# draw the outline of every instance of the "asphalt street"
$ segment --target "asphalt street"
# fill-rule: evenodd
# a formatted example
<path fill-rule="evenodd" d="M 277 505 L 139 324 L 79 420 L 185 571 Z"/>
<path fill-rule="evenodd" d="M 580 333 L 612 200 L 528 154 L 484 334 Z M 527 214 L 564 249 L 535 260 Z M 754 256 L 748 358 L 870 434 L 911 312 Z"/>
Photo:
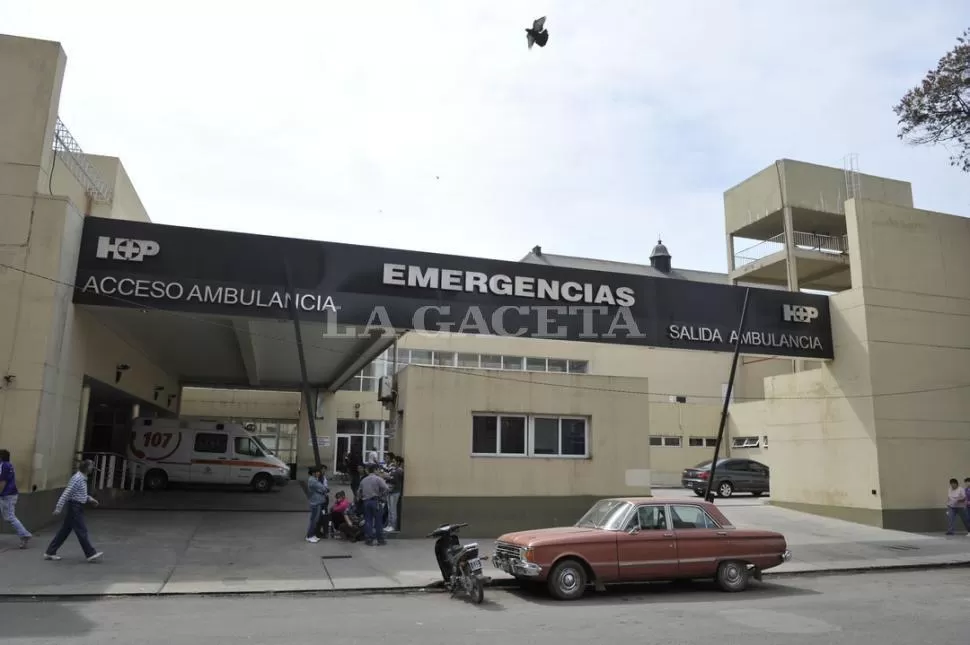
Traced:
<path fill-rule="evenodd" d="M 475 606 L 442 594 L 347 596 L 296 596 L 111 599 L 84 602 L 20 601 L 0 604 L 0 633 L 4 642 L 23 644 L 99 644 L 118 642 L 134 645 L 184 643 L 292 643 L 365 644 L 384 643 L 434 645 L 516 643 L 535 645 L 601 642 L 603 638 L 656 645 L 712 642 L 721 645 L 838 644 L 857 645 L 967 644 L 970 627 L 970 576 L 967 569 L 840 576 L 796 577 L 760 584 L 741 594 L 725 594 L 705 584 L 647 586 L 598 594 L 574 603 L 554 602 L 544 595 L 517 591 L 488 590 L 484 605 Z"/>

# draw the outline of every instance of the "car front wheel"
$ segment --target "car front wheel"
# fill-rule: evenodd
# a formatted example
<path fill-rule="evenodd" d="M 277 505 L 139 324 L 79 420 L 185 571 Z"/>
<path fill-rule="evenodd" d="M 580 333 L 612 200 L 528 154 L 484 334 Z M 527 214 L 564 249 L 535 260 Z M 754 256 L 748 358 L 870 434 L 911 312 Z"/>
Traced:
<path fill-rule="evenodd" d="M 726 481 L 718 484 L 717 491 L 718 489 L 718 495 L 723 498 L 728 498 L 733 494 L 734 490 L 733 483 Z"/>
<path fill-rule="evenodd" d="M 727 592 L 740 592 L 747 588 L 749 576 L 748 575 L 747 567 L 744 563 L 735 561 L 727 561 L 721 563 L 718 568 L 716 576 L 716 580 L 721 589 Z"/>
<path fill-rule="evenodd" d="M 550 573 L 547 583 L 550 594 L 560 600 L 576 600 L 584 594 L 587 581 L 586 573 L 582 564 L 575 560 L 567 559 L 557 564 Z"/>
<path fill-rule="evenodd" d="M 273 480 L 269 475 L 263 474 L 259 474 L 252 480 L 252 486 L 255 491 L 261 493 L 270 491 L 273 486 Z"/>

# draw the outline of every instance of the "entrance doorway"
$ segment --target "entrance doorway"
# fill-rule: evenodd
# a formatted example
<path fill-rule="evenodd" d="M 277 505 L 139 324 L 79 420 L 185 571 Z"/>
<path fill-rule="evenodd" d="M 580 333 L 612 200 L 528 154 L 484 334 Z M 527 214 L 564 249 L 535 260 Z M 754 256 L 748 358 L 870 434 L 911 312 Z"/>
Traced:
<path fill-rule="evenodd" d="M 389 440 L 386 434 L 387 421 L 380 420 L 337 419 L 336 444 L 334 454 L 333 471 L 346 474 L 344 459 L 354 450 L 360 451 L 362 458 L 366 458 L 367 454 L 371 452 L 376 452 L 380 461 L 385 461 Z"/>

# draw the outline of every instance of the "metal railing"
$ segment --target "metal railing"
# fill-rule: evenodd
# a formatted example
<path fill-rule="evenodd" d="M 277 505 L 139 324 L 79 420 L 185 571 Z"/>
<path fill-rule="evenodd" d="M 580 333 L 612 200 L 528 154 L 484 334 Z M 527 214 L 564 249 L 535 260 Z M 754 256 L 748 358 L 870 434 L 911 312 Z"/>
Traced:
<path fill-rule="evenodd" d="M 89 490 L 143 490 L 143 468 L 141 464 L 131 461 L 122 455 L 110 452 L 83 452 L 78 454 L 79 459 L 91 459 L 94 463 L 94 468 L 88 479 Z"/>
<path fill-rule="evenodd" d="M 65 165 L 86 192 L 95 202 L 108 203 L 112 201 L 112 191 L 96 169 L 87 158 L 79 144 L 58 115 L 56 121 L 53 142 L 53 149 L 56 155 Z"/>
<path fill-rule="evenodd" d="M 798 231 L 793 231 L 794 245 L 796 249 L 812 251 L 833 255 L 848 255 L 847 235 L 827 235 Z M 785 236 L 783 232 L 745 249 L 735 254 L 735 265 L 736 269 L 769 256 L 785 249 Z"/>

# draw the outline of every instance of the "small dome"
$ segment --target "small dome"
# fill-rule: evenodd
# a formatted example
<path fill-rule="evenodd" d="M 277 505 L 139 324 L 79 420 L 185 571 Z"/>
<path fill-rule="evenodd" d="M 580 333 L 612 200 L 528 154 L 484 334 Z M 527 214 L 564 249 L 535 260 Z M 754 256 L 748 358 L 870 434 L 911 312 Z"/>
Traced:
<path fill-rule="evenodd" d="M 663 245 L 662 240 L 658 240 L 657 244 L 654 248 L 650 256 L 651 259 L 657 257 L 671 257 L 666 247 Z"/>

